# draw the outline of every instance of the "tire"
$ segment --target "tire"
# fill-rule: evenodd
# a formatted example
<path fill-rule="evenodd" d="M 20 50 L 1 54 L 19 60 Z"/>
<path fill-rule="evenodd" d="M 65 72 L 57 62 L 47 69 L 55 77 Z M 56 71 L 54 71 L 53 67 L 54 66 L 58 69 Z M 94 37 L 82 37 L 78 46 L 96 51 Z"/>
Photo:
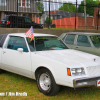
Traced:
<path fill-rule="evenodd" d="M 36 76 L 37 86 L 40 92 L 48 96 L 53 96 L 57 94 L 60 88 L 60 86 L 56 84 L 55 80 L 54 80 L 53 76 L 49 70 L 44 68 L 43 68 L 39 70 Z"/>

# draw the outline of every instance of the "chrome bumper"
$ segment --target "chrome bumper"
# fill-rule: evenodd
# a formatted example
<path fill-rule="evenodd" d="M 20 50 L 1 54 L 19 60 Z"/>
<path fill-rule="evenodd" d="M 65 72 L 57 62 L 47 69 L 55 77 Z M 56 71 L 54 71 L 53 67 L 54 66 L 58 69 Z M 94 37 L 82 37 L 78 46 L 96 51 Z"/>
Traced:
<path fill-rule="evenodd" d="M 97 81 L 100 80 L 100 76 L 98 77 L 92 77 L 79 79 L 75 79 L 73 80 L 73 84 L 74 88 L 79 88 L 84 87 L 93 86 L 91 85 L 97 86 Z"/>

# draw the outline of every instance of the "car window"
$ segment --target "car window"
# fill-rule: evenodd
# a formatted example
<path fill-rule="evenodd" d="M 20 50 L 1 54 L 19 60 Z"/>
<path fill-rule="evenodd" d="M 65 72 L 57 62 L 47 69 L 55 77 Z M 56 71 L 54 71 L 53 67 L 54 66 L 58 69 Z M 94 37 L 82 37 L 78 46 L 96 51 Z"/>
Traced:
<path fill-rule="evenodd" d="M 23 48 L 24 53 L 25 52 L 28 52 L 28 49 L 26 45 L 25 39 L 23 37 L 11 36 L 10 37 L 8 41 L 7 48 L 10 49 L 17 50 L 19 48 Z"/>
<path fill-rule="evenodd" d="M 96 47 L 100 47 L 100 35 L 96 35 L 94 36 L 90 36 L 90 40 L 91 39 L 94 46 Z"/>
<path fill-rule="evenodd" d="M 25 22 L 27 22 L 31 23 L 32 22 L 29 18 L 25 18 Z"/>
<path fill-rule="evenodd" d="M 61 39 L 64 41 L 67 35 L 67 34 Z"/>
<path fill-rule="evenodd" d="M 7 20 L 8 16 L 4 15 L 1 19 L 2 20 Z"/>
<path fill-rule="evenodd" d="M 72 44 L 73 46 L 74 43 L 75 35 L 71 34 L 67 36 L 65 40 L 65 43 L 68 44 Z"/>
<path fill-rule="evenodd" d="M 91 45 L 87 37 L 88 36 L 80 35 L 79 34 L 77 41 L 77 46 L 83 46 L 90 47 Z"/>
<path fill-rule="evenodd" d="M 49 50 L 57 50 L 68 49 L 68 48 L 59 38 L 55 37 L 35 37 L 35 47 L 36 51 L 40 51 Z M 34 51 L 34 40 L 30 41 L 30 40 L 31 39 L 27 38 L 28 43 L 31 51 Z"/>

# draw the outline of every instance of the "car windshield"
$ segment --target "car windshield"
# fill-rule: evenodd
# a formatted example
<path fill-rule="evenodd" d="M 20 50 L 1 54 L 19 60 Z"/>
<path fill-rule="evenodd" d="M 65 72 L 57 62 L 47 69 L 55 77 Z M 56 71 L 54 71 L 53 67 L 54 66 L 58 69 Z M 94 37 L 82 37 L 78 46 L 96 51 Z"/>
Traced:
<path fill-rule="evenodd" d="M 90 40 L 91 39 L 94 46 L 96 47 L 100 47 L 100 35 L 96 35 L 94 36 L 90 36 Z"/>
<path fill-rule="evenodd" d="M 55 37 L 49 37 L 51 36 L 47 37 L 36 37 L 34 38 L 36 39 L 31 41 L 30 42 L 30 38 L 27 38 L 28 43 L 31 51 L 34 51 L 36 48 L 36 51 L 40 51 L 49 50 L 57 50 L 68 49 L 68 48 L 59 38 Z M 35 45 L 34 47 L 34 42 L 35 41 Z M 34 50 L 34 48 L 35 48 L 35 49 Z"/>

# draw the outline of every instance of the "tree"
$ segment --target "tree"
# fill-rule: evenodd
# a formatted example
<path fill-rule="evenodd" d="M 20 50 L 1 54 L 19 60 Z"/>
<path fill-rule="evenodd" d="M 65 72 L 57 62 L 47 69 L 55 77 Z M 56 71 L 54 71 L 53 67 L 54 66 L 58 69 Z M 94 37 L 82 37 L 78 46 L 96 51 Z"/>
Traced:
<path fill-rule="evenodd" d="M 86 0 L 86 13 L 90 15 L 90 16 L 94 16 L 94 7 L 97 7 L 99 3 L 97 1 L 91 0 Z M 84 1 L 85 0 L 81 1 L 81 3 L 78 8 L 78 12 L 83 13 L 84 13 Z"/>
<path fill-rule="evenodd" d="M 49 18 L 48 16 L 44 22 L 45 24 L 49 24 Z M 50 17 L 50 24 L 52 24 L 52 19 Z"/>
<path fill-rule="evenodd" d="M 43 16 L 41 15 L 44 14 L 44 7 L 43 3 L 39 1 L 40 2 L 36 2 L 37 7 L 38 9 L 41 13 L 38 14 L 39 17 Z"/>
<path fill-rule="evenodd" d="M 72 12 L 75 12 L 76 10 L 75 5 L 74 5 L 71 3 L 66 3 L 62 5 L 59 9 L 60 10 Z"/>

